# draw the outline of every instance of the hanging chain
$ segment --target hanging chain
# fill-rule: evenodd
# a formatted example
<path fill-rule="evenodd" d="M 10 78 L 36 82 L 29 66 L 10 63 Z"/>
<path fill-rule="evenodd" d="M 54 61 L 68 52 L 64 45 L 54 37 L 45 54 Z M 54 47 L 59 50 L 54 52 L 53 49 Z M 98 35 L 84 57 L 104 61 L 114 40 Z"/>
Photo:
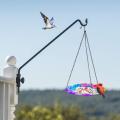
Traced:
<path fill-rule="evenodd" d="M 86 54 L 87 60 L 88 70 L 90 82 L 91 85 L 92 83 L 91 77 L 90 66 L 88 53 L 87 42 L 86 30 L 85 32 L 85 42 Z"/>
<path fill-rule="evenodd" d="M 75 57 L 75 59 L 73 63 L 72 68 L 70 72 L 69 78 L 68 79 L 66 89 L 68 86 L 69 82 L 71 78 L 71 76 L 73 72 L 76 62 L 77 59 L 81 48 L 81 46 L 83 42 L 83 41 L 85 37 L 85 43 L 86 55 L 87 59 L 88 69 L 89 74 L 90 84 L 92 84 L 91 75 L 90 68 L 89 57 L 88 52 L 89 50 L 90 57 L 92 64 L 95 76 L 97 84 L 98 84 L 98 81 L 96 72 L 94 64 L 92 55 L 91 51 L 90 46 L 87 35 L 85 28 L 84 26 L 84 32 L 82 37 L 82 41 L 81 39 L 77 53 Z"/>
<path fill-rule="evenodd" d="M 75 59 L 73 63 L 72 70 L 71 68 L 70 74 L 68 79 L 66 89 L 68 86 L 69 82 L 71 78 L 72 73 L 76 63 L 77 58 L 79 54 L 79 52 L 81 48 L 82 43 L 85 35 L 85 31 L 83 34 L 82 40 L 80 42 L 79 47 L 77 53 L 75 57 Z"/>
<path fill-rule="evenodd" d="M 93 60 L 92 53 L 90 47 L 89 41 L 87 35 L 86 31 L 85 33 L 86 39 L 88 46 L 89 51 L 92 64 L 95 76 L 97 84 L 98 84 L 98 81 L 96 71 L 95 66 Z"/>

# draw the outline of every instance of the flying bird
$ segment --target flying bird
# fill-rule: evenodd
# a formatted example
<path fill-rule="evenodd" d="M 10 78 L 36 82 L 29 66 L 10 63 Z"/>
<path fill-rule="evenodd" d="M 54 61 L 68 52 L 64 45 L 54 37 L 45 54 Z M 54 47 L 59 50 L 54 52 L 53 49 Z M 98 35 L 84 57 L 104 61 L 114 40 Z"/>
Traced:
<path fill-rule="evenodd" d="M 45 15 L 41 12 L 40 13 L 44 21 L 45 25 L 46 26 L 42 29 L 51 29 L 55 27 L 54 22 L 54 18 L 53 17 L 50 19 Z"/>

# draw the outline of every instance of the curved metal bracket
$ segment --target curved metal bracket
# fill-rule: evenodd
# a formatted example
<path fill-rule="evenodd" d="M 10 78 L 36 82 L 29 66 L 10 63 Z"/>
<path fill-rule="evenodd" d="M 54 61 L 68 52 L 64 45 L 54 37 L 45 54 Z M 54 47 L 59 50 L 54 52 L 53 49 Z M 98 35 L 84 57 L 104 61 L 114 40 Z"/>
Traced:
<path fill-rule="evenodd" d="M 18 94 L 20 90 L 20 83 L 24 83 L 21 81 L 25 78 L 21 78 L 20 72 L 22 68 L 26 65 L 39 54 L 51 44 L 58 38 L 63 34 L 75 24 L 78 22 L 80 23 L 81 27 L 83 27 L 87 26 L 88 22 L 88 21 L 87 17 L 85 20 L 85 24 L 84 25 L 80 19 L 75 20 L 71 25 L 70 25 L 59 34 L 52 40 L 41 49 L 28 60 L 22 65 L 20 67 L 18 70 L 18 73 L 16 77 L 16 82 L 18 89 Z"/>
<path fill-rule="evenodd" d="M 87 27 L 88 21 L 87 17 L 85 20 L 85 24 L 82 23 L 81 20 L 78 19 L 77 21 L 81 24 L 80 25 L 85 27 L 86 25 Z"/>

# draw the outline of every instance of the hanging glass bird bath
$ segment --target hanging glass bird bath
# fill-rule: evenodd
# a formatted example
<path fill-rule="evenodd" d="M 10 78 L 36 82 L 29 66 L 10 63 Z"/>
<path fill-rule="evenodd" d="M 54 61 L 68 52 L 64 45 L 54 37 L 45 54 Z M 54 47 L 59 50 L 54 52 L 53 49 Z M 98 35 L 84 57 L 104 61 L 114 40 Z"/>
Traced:
<path fill-rule="evenodd" d="M 80 83 L 82 84 L 75 84 L 67 87 L 67 88 L 64 90 L 70 94 L 77 95 L 87 96 L 91 96 L 99 94 L 97 91 L 96 86 L 96 85 L 84 83 Z"/>
<path fill-rule="evenodd" d="M 80 42 L 79 47 L 77 53 L 75 57 L 75 59 L 73 63 L 72 69 L 71 69 L 67 84 L 67 86 L 65 90 L 65 92 L 69 93 L 70 94 L 76 95 L 89 96 L 97 95 L 99 94 L 103 96 L 104 97 L 105 97 L 104 94 L 105 90 L 103 86 L 103 85 L 98 82 L 97 76 L 94 64 L 92 55 L 91 51 L 90 46 L 87 35 L 85 28 L 84 26 L 84 31 L 82 39 Z M 89 83 L 82 83 L 76 84 L 76 83 L 72 85 L 69 85 L 70 80 L 75 66 L 80 50 L 83 42 L 85 43 L 85 48 L 87 61 L 88 71 L 89 79 Z M 96 84 L 94 84 L 92 80 L 91 74 L 90 61 L 91 63 L 94 75 L 96 80 Z"/>

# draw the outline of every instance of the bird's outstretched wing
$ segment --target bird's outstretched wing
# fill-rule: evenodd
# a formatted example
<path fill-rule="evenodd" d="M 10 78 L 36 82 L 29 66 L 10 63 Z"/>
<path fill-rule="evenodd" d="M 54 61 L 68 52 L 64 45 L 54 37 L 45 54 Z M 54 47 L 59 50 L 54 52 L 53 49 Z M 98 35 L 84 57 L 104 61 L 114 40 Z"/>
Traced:
<path fill-rule="evenodd" d="M 50 24 L 53 25 L 54 21 L 54 20 L 53 16 L 50 20 Z"/>
<path fill-rule="evenodd" d="M 46 25 L 49 23 L 47 21 L 50 19 L 48 17 L 41 12 L 40 13 Z"/>

